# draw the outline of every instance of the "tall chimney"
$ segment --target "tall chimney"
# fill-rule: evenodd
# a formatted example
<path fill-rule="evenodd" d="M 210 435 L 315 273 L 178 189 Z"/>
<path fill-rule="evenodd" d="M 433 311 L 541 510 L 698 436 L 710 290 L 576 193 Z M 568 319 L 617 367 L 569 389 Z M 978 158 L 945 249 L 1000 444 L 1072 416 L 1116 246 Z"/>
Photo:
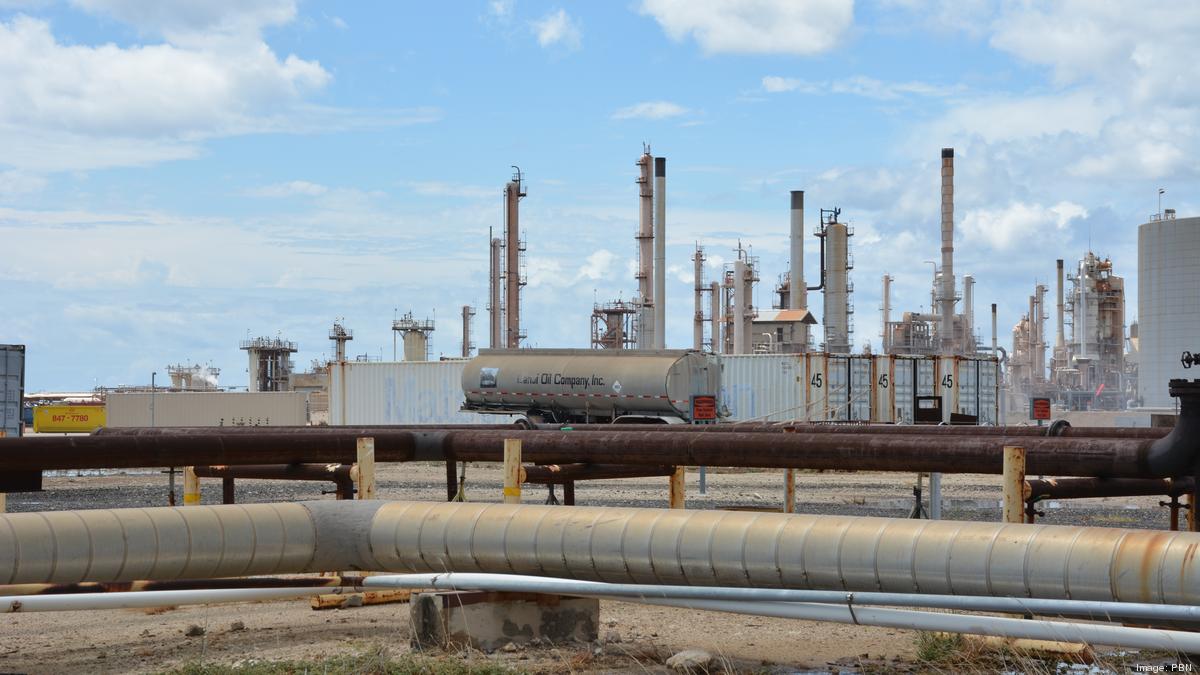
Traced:
<path fill-rule="evenodd" d="M 703 264 L 705 259 L 703 249 L 698 243 L 693 257 L 694 265 L 694 314 L 693 337 L 693 348 L 698 351 L 703 349 L 704 318 L 703 309 L 703 294 L 706 289 L 703 279 Z"/>
<path fill-rule="evenodd" d="M 637 182 L 639 186 L 639 230 L 636 238 L 639 245 L 639 263 L 636 275 L 640 305 L 638 309 L 638 331 L 637 348 L 642 349 L 652 349 L 655 344 L 654 329 L 655 325 L 653 287 L 653 185 L 651 181 L 652 160 L 648 147 L 638 161 L 639 175 Z"/>
<path fill-rule="evenodd" d="M 520 323 L 520 289 L 523 283 L 520 277 L 520 254 L 519 199 L 525 196 L 519 171 L 505 187 L 506 218 L 505 239 L 505 348 L 516 349 L 520 347 L 521 334 Z"/>
<path fill-rule="evenodd" d="M 1058 359 L 1062 358 L 1065 351 L 1064 299 L 1064 260 L 1059 258 L 1056 262 L 1057 284 L 1057 329 L 1055 353 L 1056 367 L 1063 365 L 1056 363 Z"/>
<path fill-rule="evenodd" d="M 889 274 L 885 273 L 882 278 L 882 295 L 881 318 L 882 324 L 881 339 L 882 352 L 886 354 L 890 353 L 891 347 L 890 340 L 891 336 L 888 326 L 890 322 L 890 313 L 891 309 L 890 298 L 890 286 L 893 279 Z"/>
<path fill-rule="evenodd" d="M 992 341 L 991 348 L 993 357 L 998 357 L 998 348 L 997 339 L 998 335 L 997 328 L 997 304 L 992 302 L 991 306 L 992 328 Z"/>
<path fill-rule="evenodd" d="M 1035 288 L 1035 294 L 1029 296 L 1029 310 L 1027 320 L 1027 326 L 1025 342 L 1027 349 L 1027 363 L 1029 370 L 1029 379 L 1031 383 L 1038 381 L 1037 375 L 1036 344 L 1037 340 L 1036 335 L 1036 309 L 1037 297 Z"/>
<path fill-rule="evenodd" d="M 963 343 L 959 345 L 961 353 L 973 357 L 975 350 L 974 329 L 973 296 L 975 281 L 974 275 L 968 274 L 963 277 L 964 285 L 963 308 Z"/>
<path fill-rule="evenodd" d="M 713 281 L 710 285 L 710 328 L 711 350 L 713 354 L 719 354 L 723 352 L 721 339 L 722 311 L 721 286 L 719 281 Z"/>
<path fill-rule="evenodd" d="M 490 238 L 490 267 L 489 290 L 489 347 L 493 349 L 501 349 L 505 344 L 502 336 L 503 316 L 501 300 L 501 252 L 503 245 L 501 238 Z"/>
<path fill-rule="evenodd" d="M 462 358 L 471 358 L 471 329 L 472 319 L 475 315 L 475 309 L 468 305 L 463 305 L 462 310 Z"/>
<path fill-rule="evenodd" d="M 804 276 L 804 190 L 791 191 L 790 235 L 789 303 L 787 309 L 797 310 L 807 308 L 807 289 Z M 800 340 L 804 346 L 803 351 L 808 352 L 809 334 L 809 324 L 801 324 L 799 334 Z"/>
<path fill-rule="evenodd" d="M 665 349 L 665 322 L 666 317 L 665 290 L 667 272 L 665 258 L 666 237 L 665 226 L 665 186 L 666 158 L 656 156 L 654 164 L 655 173 L 654 198 L 655 206 L 654 229 L 654 300 L 655 320 L 654 345 L 656 349 Z"/>
<path fill-rule="evenodd" d="M 1037 304 L 1038 313 L 1037 320 L 1037 338 L 1038 342 L 1037 357 L 1037 364 L 1039 371 L 1039 378 L 1044 381 L 1046 378 L 1046 340 L 1045 325 L 1046 315 L 1045 300 L 1047 289 L 1044 284 L 1037 284 L 1036 291 L 1038 297 Z"/>
<path fill-rule="evenodd" d="M 744 318 L 748 311 L 745 300 L 746 295 L 743 291 L 746 274 L 746 263 L 739 257 L 734 264 L 733 320 L 733 354 L 748 354 L 748 337 Z"/>
<path fill-rule="evenodd" d="M 952 354 L 957 352 L 953 333 L 955 296 L 955 282 L 953 266 L 953 201 L 954 153 L 953 148 L 943 148 L 941 152 L 942 161 L 941 172 L 941 234 L 942 240 L 941 255 L 942 259 L 941 272 L 941 309 L 940 313 L 941 327 L 940 345 L 942 354 Z"/>

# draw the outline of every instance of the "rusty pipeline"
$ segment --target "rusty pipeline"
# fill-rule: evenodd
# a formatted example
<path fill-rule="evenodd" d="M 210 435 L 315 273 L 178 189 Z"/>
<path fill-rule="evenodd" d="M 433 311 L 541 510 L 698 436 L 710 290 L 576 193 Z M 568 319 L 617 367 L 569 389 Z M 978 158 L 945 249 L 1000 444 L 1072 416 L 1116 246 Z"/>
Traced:
<path fill-rule="evenodd" d="M 1024 500 L 1029 501 L 1042 501 L 1050 499 L 1076 499 L 1110 497 L 1147 496 L 1165 496 L 1176 497 L 1191 493 L 1194 485 L 1194 479 L 1189 477 L 1174 479 L 1100 478 L 1070 478 L 1026 480 L 1024 490 Z"/>
<path fill-rule="evenodd" d="M 340 576 L 264 576 L 222 579 L 143 580 L 120 582 L 84 582 L 61 584 L 24 584 L 0 585 L 0 596 L 43 595 L 60 595 L 90 593 L 131 592 L 212 589 L 263 588 L 319 588 L 362 587 L 364 575 L 344 575 Z"/>
<path fill-rule="evenodd" d="M 561 484 L 574 481 L 669 476 L 675 472 L 675 466 L 644 466 L 612 464 L 576 464 L 531 465 L 522 467 L 522 482 L 536 484 Z"/>

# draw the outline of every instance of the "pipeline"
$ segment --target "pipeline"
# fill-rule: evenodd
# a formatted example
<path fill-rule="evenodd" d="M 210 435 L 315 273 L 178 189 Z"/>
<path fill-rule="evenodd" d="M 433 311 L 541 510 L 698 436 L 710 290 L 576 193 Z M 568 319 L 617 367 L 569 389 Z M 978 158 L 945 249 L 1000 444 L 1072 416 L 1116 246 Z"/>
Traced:
<path fill-rule="evenodd" d="M 213 578 L 335 570 L 381 571 L 410 573 L 458 571 L 524 574 L 609 582 L 1000 596 L 1200 605 L 1200 533 L 788 514 L 589 507 L 564 508 L 526 505 L 360 501 L 315 501 L 291 503 L 24 513 L 0 515 L 0 581 L 6 584 Z"/>
<path fill-rule="evenodd" d="M 353 499 L 354 483 L 351 464 L 293 464 L 267 465 L 214 465 L 193 467 L 196 476 L 203 478 L 276 480 L 333 482 L 339 499 Z"/>
<path fill-rule="evenodd" d="M 1200 469 L 1200 381 L 1172 380 L 1170 394 L 1180 399 L 1181 412 L 1175 427 L 1163 438 L 1092 438 L 905 433 L 797 432 L 776 435 L 750 432 L 708 433 L 681 433 L 659 430 L 619 431 L 614 426 L 601 431 L 470 430 L 466 429 L 373 431 L 377 461 L 501 461 L 503 439 L 521 439 L 523 459 L 538 464 L 601 463 L 660 466 L 720 466 L 994 474 L 1002 472 L 1002 445 L 1019 444 L 1027 449 L 1027 472 L 1041 475 L 1131 478 L 1193 477 Z M 26 472 L 59 469 L 122 468 L 216 464 L 289 464 L 303 462 L 354 462 L 360 429 L 347 429 L 316 434 L 292 432 L 162 435 L 150 434 L 0 438 L 0 471 Z"/>
<path fill-rule="evenodd" d="M 1177 497 L 1192 493 L 1194 486 L 1194 478 L 1168 479 L 1085 479 L 1056 479 L 1026 480 L 1024 488 L 1024 500 L 1029 501 L 1042 501 L 1050 499 L 1072 499 L 1139 496 L 1164 496 Z"/>
<path fill-rule="evenodd" d="M 563 465 L 543 465 L 525 466 L 521 468 L 520 482 L 535 484 L 560 484 L 575 481 L 609 479 L 671 476 L 675 471 L 675 467 L 669 466 L 658 467 L 634 466 L 611 464 L 567 464 Z"/>
<path fill-rule="evenodd" d="M 0 596 L 89 594 L 123 592 L 167 591 L 181 590 L 310 587 L 314 588 L 359 587 L 365 578 L 361 575 L 344 575 L 340 576 L 283 576 L 216 579 L 190 579 L 159 581 L 141 580 L 130 582 L 85 582 L 66 584 L 19 584 L 0 586 Z"/>
<path fill-rule="evenodd" d="M 252 602 L 301 598 L 319 595 L 348 593 L 355 589 L 339 588 L 292 587 L 288 588 L 237 588 L 101 593 L 0 597 L 0 613 L 147 608 L 194 604 L 206 604 Z"/>
<path fill-rule="evenodd" d="M 940 426 L 927 425 L 835 424 L 777 422 L 746 422 L 705 425 L 618 424 L 538 424 L 535 428 L 542 430 L 598 431 L 665 431 L 683 433 L 811 433 L 943 436 L 994 436 L 1008 438 L 1042 437 L 1139 439 L 1157 440 L 1169 434 L 1172 429 L 1163 427 L 1130 428 L 1126 427 L 1073 427 L 1064 421 L 1046 427 L 1024 426 L 999 426 L 952 425 Z"/>

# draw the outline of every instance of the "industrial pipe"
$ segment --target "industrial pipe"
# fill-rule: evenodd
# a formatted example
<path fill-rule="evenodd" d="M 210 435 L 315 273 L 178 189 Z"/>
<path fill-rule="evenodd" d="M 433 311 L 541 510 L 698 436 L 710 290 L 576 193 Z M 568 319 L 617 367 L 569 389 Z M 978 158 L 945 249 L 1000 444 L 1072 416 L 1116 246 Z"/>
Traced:
<path fill-rule="evenodd" d="M 352 499 L 355 491 L 351 464 L 267 464 L 265 465 L 216 465 L 191 467 L 195 476 L 199 478 L 246 479 L 305 481 L 326 481 L 335 483 L 338 499 Z"/>
<path fill-rule="evenodd" d="M 675 467 L 669 466 L 656 467 L 619 465 L 619 464 L 577 464 L 523 466 L 521 470 L 521 482 L 537 484 L 563 484 L 571 481 L 669 476 L 674 475 Z"/>
<path fill-rule="evenodd" d="M 315 588 L 360 587 L 364 578 L 361 574 L 338 576 L 293 576 L 247 577 L 220 579 L 191 579 L 156 581 L 141 580 L 130 582 L 86 582 L 66 584 L 19 584 L 0 586 L 0 596 L 55 595 L 93 593 L 164 591 L 208 589 L 285 588 L 311 587 Z"/>
<path fill-rule="evenodd" d="M 655 157 L 654 162 L 655 183 L 654 188 L 654 203 L 655 207 L 654 224 L 654 349 L 665 349 L 666 317 L 666 309 L 665 296 L 667 269 L 666 264 L 666 240 L 665 203 L 666 159 L 662 157 Z"/>
<path fill-rule="evenodd" d="M 1176 497 L 1191 493 L 1194 485 L 1194 478 L 1166 479 L 1138 479 L 1134 478 L 1118 479 L 1078 478 L 1074 479 L 1057 479 L 1025 480 L 1024 500 L 1041 501 L 1052 499 L 1070 499 L 1135 496 L 1169 496 Z"/>
<path fill-rule="evenodd" d="M 657 431 L 683 433 L 799 433 L 870 434 L 937 436 L 1054 437 L 1071 438 L 1158 439 L 1170 434 L 1171 429 L 1163 427 L 1073 427 L 1067 424 L 1058 427 L 1012 426 L 938 425 L 848 424 L 833 423 L 829 424 L 778 422 L 739 422 L 710 425 L 611 424 L 536 424 L 534 428 L 543 430 L 586 431 Z"/>
<path fill-rule="evenodd" d="M 1200 605 L 1199 533 L 1121 529 L 760 513 L 589 507 L 325 500 L 279 504 L 203 506 L 5 514 L 0 517 L 0 581 L 11 584 L 225 577 L 327 570 L 363 570 L 397 572 L 499 572 L 614 582 L 1026 597 Z"/>
<path fill-rule="evenodd" d="M 197 604 L 256 602 L 298 598 L 330 594 L 341 594 L 349 591 L 343 588 L 302 588 L 256 588 L 153 591 L 21 596 L 0 597 L 0 613 L 148 608 Z"/>

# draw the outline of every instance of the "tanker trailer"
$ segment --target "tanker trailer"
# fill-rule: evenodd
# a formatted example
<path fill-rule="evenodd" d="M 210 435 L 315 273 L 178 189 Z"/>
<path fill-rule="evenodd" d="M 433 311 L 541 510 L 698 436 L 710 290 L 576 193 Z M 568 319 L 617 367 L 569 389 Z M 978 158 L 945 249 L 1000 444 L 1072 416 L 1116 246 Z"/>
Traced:
<path fill-rule="evenodd" d="M 703 352 L 688 350 L 624 350 L 546 349 L 490 350 L 484 349 L 465 366 L 462 382 L 465 400 L 462 410 L 483 413 L 525 414 L 532 422 L 566 423 L 645 422 L 677 423 L 716 422 L 721 413 L 716 399 L 720 381 L 720 358 Z"/>

